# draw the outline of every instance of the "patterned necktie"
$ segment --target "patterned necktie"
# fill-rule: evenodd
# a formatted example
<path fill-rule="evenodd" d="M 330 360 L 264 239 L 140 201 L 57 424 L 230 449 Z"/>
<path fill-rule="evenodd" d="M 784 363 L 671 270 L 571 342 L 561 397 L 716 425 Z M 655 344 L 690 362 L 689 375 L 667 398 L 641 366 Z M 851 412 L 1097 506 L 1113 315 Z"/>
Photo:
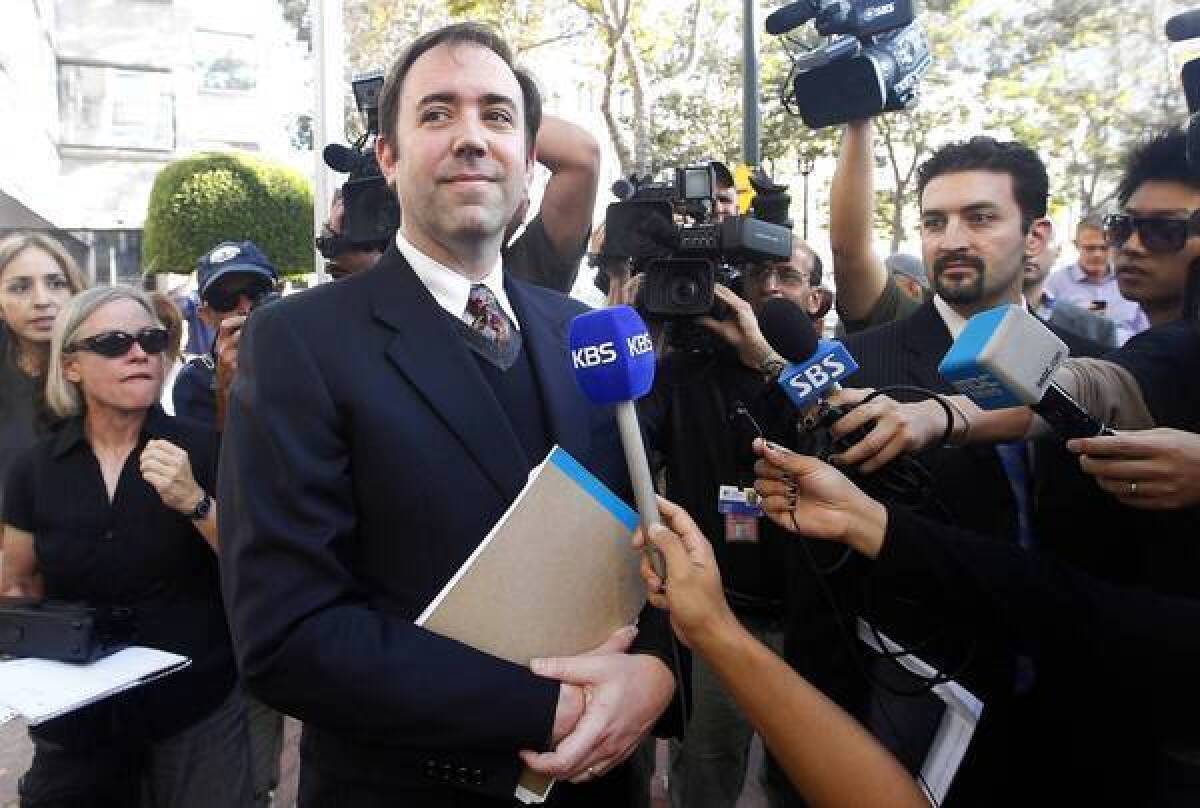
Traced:
<path fill-rule="evenodd" d="M 520 335 L 501 307 L 494 293 L 485 284 L 476 284 L 471 287 L 466 308 L 466 313 L 469 319 L 467 327 L 473 334 L 477 349 L 482 348 L 481 355 L 505 371 L 512 366 L 520 351 Z"/>

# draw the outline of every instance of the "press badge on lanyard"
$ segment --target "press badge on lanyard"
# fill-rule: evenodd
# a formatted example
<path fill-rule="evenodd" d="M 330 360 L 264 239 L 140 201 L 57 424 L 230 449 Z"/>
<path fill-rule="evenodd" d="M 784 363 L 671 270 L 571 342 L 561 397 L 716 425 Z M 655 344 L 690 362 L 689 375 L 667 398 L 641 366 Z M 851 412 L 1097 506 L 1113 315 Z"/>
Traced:
<path fill-rule="evenodd" d="M 757 542 L 759 538 L 759 519 L 763 514 L 757 493 L 753 487 L 743 488 L 727 485 L 720 485 L 718 493 L 718 511 L 725 516 L 725 542 Z"/>

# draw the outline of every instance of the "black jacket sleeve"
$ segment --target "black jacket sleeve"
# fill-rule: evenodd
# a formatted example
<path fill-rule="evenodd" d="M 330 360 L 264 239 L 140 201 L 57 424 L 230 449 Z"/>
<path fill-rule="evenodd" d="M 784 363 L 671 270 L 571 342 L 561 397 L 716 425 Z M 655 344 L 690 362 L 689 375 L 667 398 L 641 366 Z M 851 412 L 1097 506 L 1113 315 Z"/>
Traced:
<path fill-rule="evenodd" d="M 1189 597 L 1169 596 L 1141 589 L 1117 587 L 1019 547 L 987 539 L 915 516 L 898 508 L 889 508 L 889 521 L 884 546 L 871 571 L 872 583 L 922 599 L 925 605 L 958 612 L 961 618 L 974 621 L 981 631 L 1009 639 L 1034 659 L 1077 670 L 1093 682 L 1099 676 L 1111 685 L 1112 692 L 1137 692 L 1139 697 L 1160 701 L 1161 710 L 1178 709 L 1180 694 L 1191 693 L 1200 671 L 1200 601 Z"/>

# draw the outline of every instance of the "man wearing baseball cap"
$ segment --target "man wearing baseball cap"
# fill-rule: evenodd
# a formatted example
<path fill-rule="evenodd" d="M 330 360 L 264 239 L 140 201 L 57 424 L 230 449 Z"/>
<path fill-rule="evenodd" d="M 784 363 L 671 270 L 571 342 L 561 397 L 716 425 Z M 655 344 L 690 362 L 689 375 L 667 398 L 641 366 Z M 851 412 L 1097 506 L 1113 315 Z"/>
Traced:
<path fill-rule="evenodd" d="M 201 301 L 198 313 L 202 321 L 217 331 L 211 352 L 191 360 L 181 371 L 172 392 L 176 414 L 208 425 L 220 431 L 223 420 L 224 400 L 236 368 L 238 342 L 242 325 L 251 310 L 276 292 L 278 273 L 260 249 L 251 241 L 226 241 L 217 245 L 201 257 L 197 264 L 198 293 Z"/>

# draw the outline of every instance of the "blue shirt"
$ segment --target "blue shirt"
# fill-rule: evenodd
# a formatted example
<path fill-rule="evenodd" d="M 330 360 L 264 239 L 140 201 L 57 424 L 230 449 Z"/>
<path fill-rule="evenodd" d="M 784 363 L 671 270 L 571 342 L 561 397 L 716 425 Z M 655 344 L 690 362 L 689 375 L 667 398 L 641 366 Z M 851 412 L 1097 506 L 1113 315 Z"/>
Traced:
<path fill-rule="evenodd" d="M 1140 305 L 1123 297 L 1120 292 L 1115 272 L 1110 268 L 1099 282 L 1092 281 L 1077 263 L 1055 271 L 1050 276 L 1043 291 L 1054 301 L 1062 300 L 1084 309 L 1094 311 L 1116 323 L 1118 343 L 1123 344 L 1132 336 L 1149 327 L 1149 322 Z M 1092 308 L 1094 302 L 1103 302 L 1103 309 Z"/>

